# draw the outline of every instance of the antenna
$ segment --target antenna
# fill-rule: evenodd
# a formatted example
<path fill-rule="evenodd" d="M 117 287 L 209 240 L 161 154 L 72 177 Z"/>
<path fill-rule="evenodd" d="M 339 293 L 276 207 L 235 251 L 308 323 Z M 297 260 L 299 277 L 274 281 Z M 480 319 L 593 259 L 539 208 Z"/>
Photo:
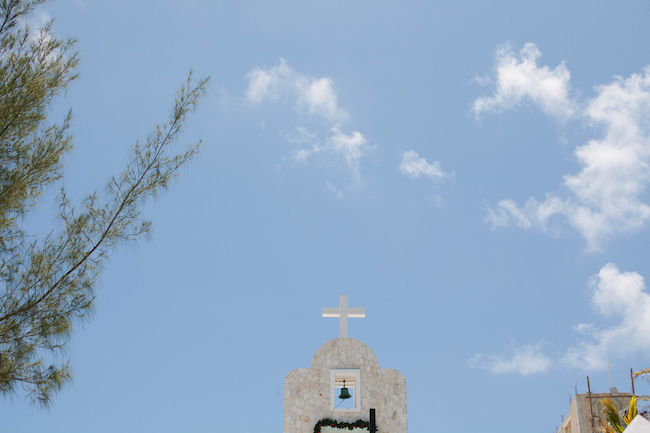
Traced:
<path fill-rule="evenodd" d="M 591 421 L 591 428 L 592 432 L 595 431 L 595 422 L 593 410 L 592 395 L 590 388 L 589 376 L 587 376 L 588 396 L 590 409 Z"/>
<path fill-rule="evenodd" d="M 610 368 L 609 361 L 607 361 L 608 374 L 609 378 L 609 383 L 610 389 L 612 388 L 611 373 Z"/>

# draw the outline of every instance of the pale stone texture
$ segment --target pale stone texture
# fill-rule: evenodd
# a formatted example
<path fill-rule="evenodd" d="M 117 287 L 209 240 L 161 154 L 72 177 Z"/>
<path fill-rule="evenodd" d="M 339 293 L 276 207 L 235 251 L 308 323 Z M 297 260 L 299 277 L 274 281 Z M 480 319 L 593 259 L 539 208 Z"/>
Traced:
<path fill-rule="evenodd" d="M 597 427 L 597 418 L 605 418 L 600 400 L 604 398 L 608 398 L 612 400 L 619 411 L 626 409 L 629 405 L 632 395 L 629 393 L 619 393 L 616 388 L 610 388 L 610 393 L 591 393 L 591 399 L 589 394 L 576 394 L 571 402 L 569 414 L 563 421 L 556 433 L 592 433 L 592 412 L 594 417 L 594 427 Z M 638 400 L 645 399 L 646 396 L 637 396 Z"/>
<path fill-rule="evenodd" d="M 284 403 L 284 433 L 312 433 L 316 423 L 325 417 L 344 422 L 352 422 L 358 419 L 369 420 L 369 408 L 376 408 L 376 422 L 379 433 L 407 433 L 407 412 L 406 381 L 401 373 L 392 369 L 380 369 L 376 356 L 369 347 L 360 341 L 350 338 L 338 338 L 329 341 L 319 348 L 312 360 L 311 369 L 297 369 L 288 374 L 285 380 Z M 330 412 L 330 369 L 360 369 L 361 412 Z"/>

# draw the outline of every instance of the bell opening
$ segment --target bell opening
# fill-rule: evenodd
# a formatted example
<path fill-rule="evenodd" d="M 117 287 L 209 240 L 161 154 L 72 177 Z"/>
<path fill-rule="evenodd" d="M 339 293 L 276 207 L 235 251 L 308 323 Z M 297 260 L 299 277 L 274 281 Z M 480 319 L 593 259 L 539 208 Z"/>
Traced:
<path fill-rule="evenodd" d="M 360 369 L 331 369 L 330 372 L 330 404 L 332 412 L 360 412 L 360 404 L 359 397 L 356 393 L 360 386 Z"/>

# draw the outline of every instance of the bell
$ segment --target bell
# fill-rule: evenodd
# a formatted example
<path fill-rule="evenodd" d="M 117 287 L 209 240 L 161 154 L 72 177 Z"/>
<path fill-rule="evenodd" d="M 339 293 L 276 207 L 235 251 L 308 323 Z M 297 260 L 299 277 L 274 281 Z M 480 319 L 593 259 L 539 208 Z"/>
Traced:
<path fill-rule="evenodd" d="M 345 387 L 345 379 L 344 381 L 344 385 L 342 389 L 341 388 L 341 393 L 339 397 L 339 399 L 346 399 L 351 398 L 351 396 L 349 392 L 347 387 Z"/>

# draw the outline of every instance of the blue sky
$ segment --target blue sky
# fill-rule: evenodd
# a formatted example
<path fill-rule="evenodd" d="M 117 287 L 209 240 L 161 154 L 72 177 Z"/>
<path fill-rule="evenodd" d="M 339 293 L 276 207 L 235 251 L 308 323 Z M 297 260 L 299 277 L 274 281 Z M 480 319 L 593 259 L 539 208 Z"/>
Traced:
<path fill-rule="evenodd" d="M 47 5 L 34 20 L 53 17 L 57 35 L 77 37 L 81 54 L 80 77 L 52 110 L 54 120 L 72 108 L 75 149 L 66 162 L 66 187 L 78 201 L 124 167 L 130 146 L 167 118 L 176 90 L 192 67 L 198 77 L 211 76 L 207 94 L 186 127 L 181 146 L 203 139 L 201 153 L 164 197 L 146 207 L 145 214 L 155 222 L 151 241 L 117 251 L 103 274 L 94 321 L 79 328 L 69 348 L 76 377 L 48 412 L 34 409 L 19 396 L 0 405 L 3 432 L 155 432 L 282 431 L 283 379 L 294 368 L 308 368 L 316 349 L 339 333 L 337 321 L 321 317 L 322 308 L 338 306 L 339 294 L 348 294 L 349 306 L 366 308 L 366 319 L 350 319 L 349 334 L 372 347 L 382 367 L 400 370 L 408 382 L 409 431 L 529 431 L 550 433 L 568 411 L 570 394 L 586 391 L 587 374 L 595 392 L 609 389 L 606 365 L 609 360 L 614 387 L 629 392 L 629 369 L 647 368 L 650 351 L 649 234 L 650 214 L 650 4 L 642 1 L 450 2 L 206 2 L 61 0 Z M 54 205 L 46 199 L 29 221 L 36 232 L 52 225 Z M 650 395 L 647 383 L 640 381 L 637 390 Z"/>

